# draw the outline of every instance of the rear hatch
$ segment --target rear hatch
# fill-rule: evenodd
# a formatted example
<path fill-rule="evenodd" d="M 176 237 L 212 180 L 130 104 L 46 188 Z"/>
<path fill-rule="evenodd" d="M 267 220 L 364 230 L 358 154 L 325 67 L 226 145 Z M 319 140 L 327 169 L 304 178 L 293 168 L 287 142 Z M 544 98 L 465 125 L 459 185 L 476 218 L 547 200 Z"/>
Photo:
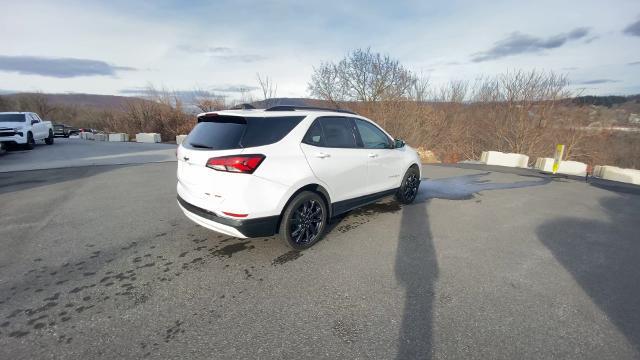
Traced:
<path fill-rule="evenodd" d="M 198 118 L 198 123 L 178 149 L 178 180 L 184 191 L 188 193 L 190 200 L 197 202 L 197 205 L 213 211 L 229 197 L 242 191 L 243 187 L 249 184 L 253 174 L 259 174 L 261 163 L 269 161 L 268 154 L 252 152 L 251 148 L 272 144 L 282 140 L 305 116 L 283 116 L 273 117 L 208 114 Z"/>

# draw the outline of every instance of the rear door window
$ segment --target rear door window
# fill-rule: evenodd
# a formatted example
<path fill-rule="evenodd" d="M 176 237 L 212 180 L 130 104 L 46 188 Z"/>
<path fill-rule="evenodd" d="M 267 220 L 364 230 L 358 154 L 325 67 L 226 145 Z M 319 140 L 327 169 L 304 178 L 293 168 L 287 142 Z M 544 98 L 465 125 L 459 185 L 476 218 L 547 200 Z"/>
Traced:
<path fill-rule="evenodd" d="M 354 131 L 353 125 L 350 119 L 341 117 L 322 117 L 316 120 L 319 123 L 322 130 L 320 142 L 320 146 L 336 148 L 354 148 L 358 147 Z M 313 131 L 317 133 L 317 129 Z"/>
<path fill-rule="evenodd" d="M 319 146 L 324 146 L 322 130 L 319 120 L 315 120 L 307 132 L 303 140 L 303 142 L 310 145 Z"/>

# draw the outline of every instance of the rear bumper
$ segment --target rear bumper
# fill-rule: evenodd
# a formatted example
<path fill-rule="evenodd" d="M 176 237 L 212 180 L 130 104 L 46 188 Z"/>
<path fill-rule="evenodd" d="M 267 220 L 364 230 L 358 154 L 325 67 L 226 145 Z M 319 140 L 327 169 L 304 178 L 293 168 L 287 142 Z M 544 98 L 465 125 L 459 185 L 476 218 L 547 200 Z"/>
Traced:
<path fill-rule="evenodd" d="M 241 238 L 247 238 L 271 236 L 277 232 L 277 228 L 279 216 L 272 216 L 248 219 L 233 219 L 221 217 L 210 211 L 196 206 L 187 202 L 178 195 L 177 198 L 178 203 L 185 214 L 188 218 L 202 226 L 210 229 L 214 231 Z"/>

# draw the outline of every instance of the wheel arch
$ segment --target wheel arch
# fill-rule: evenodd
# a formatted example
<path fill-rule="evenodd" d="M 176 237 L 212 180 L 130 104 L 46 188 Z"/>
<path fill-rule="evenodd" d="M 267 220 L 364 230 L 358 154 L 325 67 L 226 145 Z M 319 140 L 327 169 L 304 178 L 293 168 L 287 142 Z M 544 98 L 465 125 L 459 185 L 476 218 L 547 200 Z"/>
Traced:
<path fill-rule="evenodd" d="M 420 179 L 422 176 L 422 171 L 421 166 L 417 163 L 413 162 L 415 163 L 411 163 L 410 166 L 408 166 L 406 171 L 405 172 L 412 168 L 416 168 L 418 171 Z"/>
<path fill-rule="evenodd" d="M 329 220 L 332 216 L 331 201 L 330 196 L 328 192 L 321 184 L 312 183 L 301 187 L 294 192 L 289 198 L 286 202 L 281 211 L 278 220 L 276 229 L 279 229 L 281 224 L 284 213 L 291 202 L 298 194 L 304 191 L 310 191 L 316 193 L 321 197 L 324 202 L 327 209 L 328 215 Z"/>

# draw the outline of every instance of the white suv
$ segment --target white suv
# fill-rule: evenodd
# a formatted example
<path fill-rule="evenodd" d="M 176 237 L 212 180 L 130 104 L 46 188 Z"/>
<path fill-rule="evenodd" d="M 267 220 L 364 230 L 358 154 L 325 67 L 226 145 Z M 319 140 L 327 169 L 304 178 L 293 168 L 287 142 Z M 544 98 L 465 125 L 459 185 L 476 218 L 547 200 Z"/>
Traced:
<path fill-rule="evenodd" d="M 277 106 L 264 110 L 249 109 L 212 112 L 198 115 L 198 123 L 178 149 L 177 191 L 179 205 L 187 217 L 199 224 L 214 231 L 241 238 L 269 236 L 278 233 L 294 249 L 308 248 L 320 239 L 328 221 L 332 217 L 393 194 L 401 203 L 411 203 L 415 198 L 422 178 L 419 155 L 401 140 L 396 140 L 370 120 L 345 110 L 287 106 Z"/>

